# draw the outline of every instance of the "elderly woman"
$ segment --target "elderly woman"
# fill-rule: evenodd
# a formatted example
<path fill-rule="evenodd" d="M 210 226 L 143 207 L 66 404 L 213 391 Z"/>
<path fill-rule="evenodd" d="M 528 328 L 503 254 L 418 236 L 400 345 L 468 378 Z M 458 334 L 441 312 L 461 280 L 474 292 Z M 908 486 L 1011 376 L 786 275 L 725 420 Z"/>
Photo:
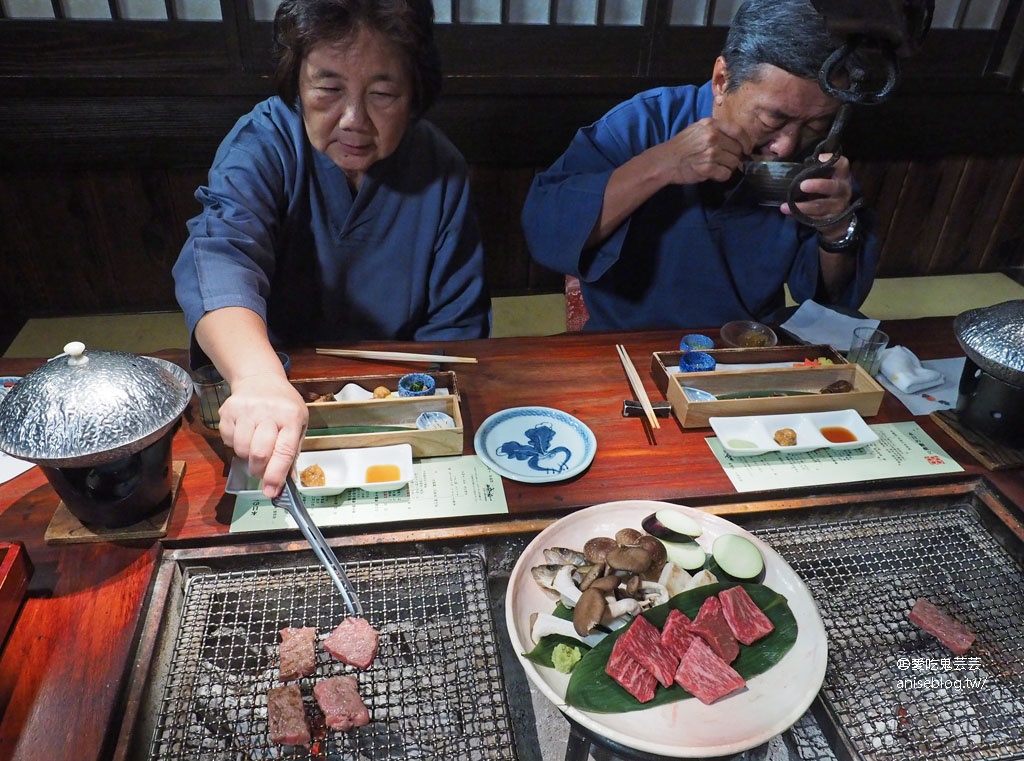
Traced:
<path fill-rule="evenodd" d="M 278 96 L 262 102 L 236 124 L 218 150 L 206 185 L 195 193 L 203 211 L 189 223 L 189 237 L 174 268 L 177 295 L 193 337 L 193 362 L 205 354 L 227 380 L 233 393 L 220 410 L 220 435 L 257 477 L 262 476 L 267 497 L 278 494 L 300 446 L 309 417 L 304 402 L 288 381 L 272 344 L 376 339 L 439 340 L 487 337 L 490 318 L 479 232 L 472 212 L 464 158 L 436 128 L 419 117 L 439 93 L 441 76 L 433 34 L 433 8 L 430 0 L 284 0 L 276 13 L 274 28 Z"/>

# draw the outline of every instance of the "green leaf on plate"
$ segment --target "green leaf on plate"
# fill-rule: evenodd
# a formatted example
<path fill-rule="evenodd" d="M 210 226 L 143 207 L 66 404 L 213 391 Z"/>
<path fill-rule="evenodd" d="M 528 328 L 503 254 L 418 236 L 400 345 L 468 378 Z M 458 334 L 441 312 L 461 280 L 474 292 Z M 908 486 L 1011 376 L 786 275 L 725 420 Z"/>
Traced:
<path fill-rule="evenodd" d="M 658 684 L 654 699 L 642 704 L 606 674 L 604 669 L 615 642 L 628 627 L 623 627 L 607 637 L 585 655 L 573 669 L 565 696 L 567 704 L 588 712 L 601 713 L 616 713 L 640 710 L 666 704 L 693 697 L 676 683 L 667 689 Z M 765 672 L 781 660 L 797 641 L 798 625 L 785 597 L 763 585 L 743 583 L 749 595 L 776 627 L 770 634 L 750 646 L 740 645 L 740 654 L 731 666 L 746 680 Z M 702 603 L 709 597 L 737 584 L 719 583 L 696 588 L 673 597 L 669 602 L 651 609 L 642 615 L 661 630 L 671 609 L 675 608 L 694 620 Z"/>

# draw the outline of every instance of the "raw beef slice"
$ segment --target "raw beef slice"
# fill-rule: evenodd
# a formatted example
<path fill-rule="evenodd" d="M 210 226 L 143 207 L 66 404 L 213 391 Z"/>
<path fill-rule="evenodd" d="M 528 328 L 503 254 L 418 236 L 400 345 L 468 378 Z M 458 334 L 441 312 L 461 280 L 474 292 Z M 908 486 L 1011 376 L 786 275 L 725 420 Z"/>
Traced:
<path fill-rule="evenodd" d="M 363 669 L 368 668 L 376 656 L 378 645 L 378 633 L 364 618 L 352 617 L 343 620 L 324 641 L 324 648 L 342 662 Z"/>
<path fill-rule="evenodd" d="M 744 686 L 746 680 L 714 652 L 712 648 L 699 637 L 695 637 L 683 658 L 675 675 L 676 682 L 702 702 L 708 705 Z"/>
<path fill-rule="evenodd" d="M 722 612 L 721 604 L 717 598 L 713 596 L 706 599 L 699 610 L 696 618 L 689 628 L 690 632 L 702 638 L 722 660 L 729 664 L 739 655 L 739 645 Z"/>
<path fill-rule="evenodd" d="M 722 591 L 718 595 L 724 617 L 727 622 L 732 633 L 738 641 L 745 645 L 750 645 L 768 634 L 774 630 L 774 626 L 769 619 L 751 598 L 744 587 L 736 586 Z"/>
<path fill-rule="evenodd" d="M 661 644 L 674 654 L 680 658 L 685 654 L 694 635 L 689 631 L 688 627 L 692 623 L 688 617 L 679 610 L 671 609 L 661 632 Z"/>
<path fill-rule="evenodd" d="M 651 700 L 655 694 L 657 682 L 656 678 L 625 652 L 625 648 L 621 646 L 621 636 L 613 647 L 612 652 L 605 666 L 605 672 L 636 699 L 642 703 Z"/>
<path fill-rule="evenodd" d="M 615 644 L 616 647 L 621 646 L 629 656 L 655 677 L 664 687 L 672 686 L 679 658 L 661 644 L 661 632 L 643 616 L 638 616 Z"/>
<path fill-rule="evenodd" d="M 317 683 L 313 689 L 314 696 L 325 716 L 327 727 L 343 731 L 368 724 L 370 719 L 369 713 L 358 692 L 358 682 L 355 677 L 345 675 L 332 677 Z"/>
<path fill-rule="evenodd" d="M 942 611 L 929 601 L 918 597 L 908 617 L 911 622 L 934 636 L 954 654 L 959 655 L 966 653 L 975 640 L 975 635 L 961 623 Z"/>
<path fill-rule="evenodd" d="M 280 745 L 310 745 L 311 736 L 305 713 L 302 697 L 298 685 L 291 684 L 269 689 L 267 696 L 269 740 Z"/>
<path fill-rule="evenodd" d="M 313 674 L 315 670 L 315 649 L 316 627 L 306 627 L 298 628 L 288 627 L 281 630 L 279 677 L 281 681 L 289 681 Z"/>

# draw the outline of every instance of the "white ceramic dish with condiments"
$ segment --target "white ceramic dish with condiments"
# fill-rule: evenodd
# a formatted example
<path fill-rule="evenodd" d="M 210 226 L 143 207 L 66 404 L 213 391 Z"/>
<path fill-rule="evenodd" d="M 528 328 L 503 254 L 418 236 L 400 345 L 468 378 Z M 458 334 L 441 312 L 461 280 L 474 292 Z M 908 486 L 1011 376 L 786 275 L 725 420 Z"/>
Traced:
<path fill-rule="evenodd" d="M 711 417 L 708 421 L 726 452 L 734 456 L 755 456 L 770 452 L 799 453 L 825 448 L 836 449 L 854 449 L 863 447 L 878 441 L 878 436 L 854 409 L 809 413 L 727 417 Z M 795 445 L 784 446 L 775 440 L 775 433 L 782 429 L 792 429 L 796 434 Z"/>
<path fill-rule="evenodd" d="M 300 475 L 307 468 L 318 464 L 323 471 L 325 484 L 321 486 L 305 486 L 296 478 L 301 494 L 308 496 L 333 496 L 355 487 L 370 492 L 392 491 L 403 487 L 413 479 L 412 447 L 407 443 L 387 446 L 345 449 L 306 451 L 299 454 L 296 463 L 296 470 Z M 261 497 L 261 480 L 250 475 L 245 461 L 235 457 L 232 461 L 225 489 L 227 493 L 243 496 Z"/>

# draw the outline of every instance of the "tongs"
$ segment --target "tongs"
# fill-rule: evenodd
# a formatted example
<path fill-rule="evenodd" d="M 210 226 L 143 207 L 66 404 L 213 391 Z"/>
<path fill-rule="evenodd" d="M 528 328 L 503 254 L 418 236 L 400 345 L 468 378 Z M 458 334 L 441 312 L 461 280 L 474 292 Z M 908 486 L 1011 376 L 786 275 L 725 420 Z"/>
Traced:
<path fill-rule="evenodd" d="M 319 529 L 310 517 L 301 494 L 292 475 L 288 475 L 285 486 L 280 495 L 272 500 L 274 506 L 287 510 L 294 520 L 330 576 L 335 586 L 341 595 L 350 614 L 356 617 L 363 617 L 363 608 L 347 575 Z"/>

